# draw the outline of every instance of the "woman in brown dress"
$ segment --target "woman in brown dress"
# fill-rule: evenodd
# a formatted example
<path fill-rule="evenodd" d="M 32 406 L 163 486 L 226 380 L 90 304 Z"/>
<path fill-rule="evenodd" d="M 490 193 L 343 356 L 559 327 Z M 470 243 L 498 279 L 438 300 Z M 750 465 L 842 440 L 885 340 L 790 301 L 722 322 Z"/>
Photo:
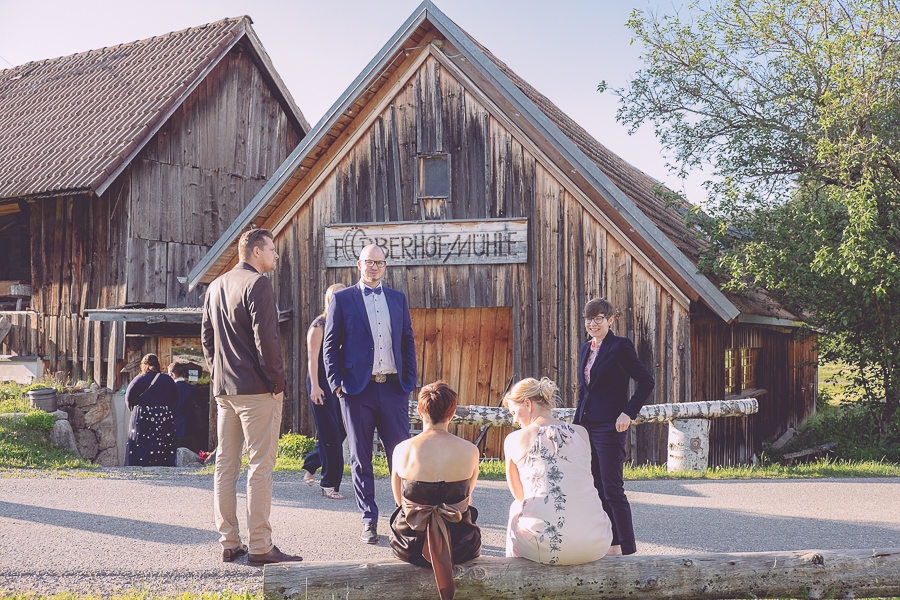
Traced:
<path fill-rule="evenodd" d="M 455 591 L 451 566 L 479 557 L 481 549 L 481 533 L 476 523 L 478 512 L 471 504 L 471 497 L 479 472 L 479 452 L 475 445 L 450 433 L 448 427 L 457 405 L 457 394 L 442 380 L 421 388 L 417 410 L 423 422 L 423 433 L 399 444 L 394 450 L 392 482 L 393 494 L 398 507 L 391 517 L 391 547 L 396 557 L 406 562 L 433 568 L 441 598 L 447 600 L 453 597 Z"/>

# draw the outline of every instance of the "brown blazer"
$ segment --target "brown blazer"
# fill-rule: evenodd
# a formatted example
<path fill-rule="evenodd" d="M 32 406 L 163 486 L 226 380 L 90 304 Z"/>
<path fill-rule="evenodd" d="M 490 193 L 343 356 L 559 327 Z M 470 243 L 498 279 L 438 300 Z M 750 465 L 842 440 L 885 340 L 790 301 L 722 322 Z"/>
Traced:
<path fill-rule="evenodd" d="M 202 320 L 202 343 L 205 357 L 211 371 L 213 396 L 271 393 L 276 394 L 284 392 L 285 380 L 279 335 L 278 317 L 273 288 L 269 280 L 247 263 L 239 262 L 233 269 L 214 280 L 207 289 Z"/>

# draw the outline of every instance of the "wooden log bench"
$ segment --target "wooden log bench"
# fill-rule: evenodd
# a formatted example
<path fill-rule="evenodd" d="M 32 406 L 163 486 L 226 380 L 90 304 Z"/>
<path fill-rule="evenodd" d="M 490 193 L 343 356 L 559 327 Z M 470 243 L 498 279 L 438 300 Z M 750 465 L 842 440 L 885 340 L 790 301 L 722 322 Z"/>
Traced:
<path fill-rule="evenodd" d="M 677 599 L 762 598 L 872 598 L 900 596 L 900 549 L 870 550 L 813 550 L 720 554 L 667 555 L 635 555 L 605 558 L 593 563 L 570 566 L 546 566 L 518 558 L 484 557 L 453 567 L 457 599 L 514 598 Z M 348 561 L 269 564 L 264 568 L 264 593 L 266 597 L 312 599 L 434 599 L 439 596 L 431 569 L 410 565 L 397 560 L 371 561 Z"/>
<path fill-rule="evenodd" d="M 669 423 L 669 452 L 667 466 L 669 471 L 701 471 L 708 468 L 710 418 L 741 417 L 758 412 L 758 402 L 755 397 L 712 401 L 645 405 L 631 424 L 638 425 L 649 423 Z M 476 405 L 458 405 L 454 419 L 454 423 L 484 426 L 513 426 L 512 415 L 507 408 Z M 553 409 L 554 417 L 571 423 L 575 412 L 574 408 Z M 416 404 L 413 400 L 408 407 L 411 422 L 420 423 L 416 409 Z"/>

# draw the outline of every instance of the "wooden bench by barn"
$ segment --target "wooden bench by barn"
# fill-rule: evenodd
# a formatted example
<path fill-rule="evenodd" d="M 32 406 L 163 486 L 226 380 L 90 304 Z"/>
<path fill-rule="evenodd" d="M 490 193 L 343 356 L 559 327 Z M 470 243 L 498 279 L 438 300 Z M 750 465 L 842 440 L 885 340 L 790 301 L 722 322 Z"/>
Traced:
<path fill-rule="evenodd" d="M 741 417 L 758 412 L 758 401 L 754 398 L 738 398 L 718 401 L 674 403 L 645 405 L 637 417 L 632 422 L 633 426 L 648 423 L 669 423 L 668 449 L 668 471 L 693 471 L 704 470 L 708 467 L 710 418 Z M 507 408 L 472 405 L 458 405 L 454 419 L 455 423 L 485 426 L 513 426 L 512 415 Z M 554 417 L 571 423 L 575 412 L 574 408 L 553 409 Z M 419 422 L 415 401 L 410 401 L 409 414 L 411 422 Z"/>
<path fill-rule="evenodd" d="M 521 558 L 483 557 L 453 567 L 457 599 L 513 598 L 587 598 L 602 599 L 629 598 L 683 600 L 727 598 L 874 598 L 900 595 L 900 549 L 880 550 L 812 550 L 747 553 L 676 555 L 635 555 L 605 558 L 590 564 L 566 566 L 540 565 Z M 266 597 L 293 599 L 434 599 L 438 595 L 432 570 L 394 560 L 317 562 L 267 565 L 264 570 L 264 593 Z"/>

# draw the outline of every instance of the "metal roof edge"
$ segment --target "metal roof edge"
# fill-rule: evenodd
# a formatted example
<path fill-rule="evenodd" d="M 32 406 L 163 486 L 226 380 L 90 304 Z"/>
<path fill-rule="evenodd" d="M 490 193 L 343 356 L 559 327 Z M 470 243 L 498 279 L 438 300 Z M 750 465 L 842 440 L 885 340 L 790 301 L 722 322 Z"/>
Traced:
<path fill-rule="evenodd" d="M 769 317 L 761 315 L 749 314 L 741 313 L 736 320 L 738 323 L 747 324 L 769 325 L 773 326 L 797 328 L 804 326 L 805 322 L 788 319 L 783 319 L 775 317 Z"/>
<path fill-rule="evenodd" d="M 411 15 L 316 124 L 303 139 L 235 220 L 190 272 L 187 277 L 189 290 L 193 290 L 200 280 L 231 244 L 236 233 L 248 225 L 262 210 L 276 193 L 280 191 L 302 161 L 332 127 L 344 111 L 346 106 L 362 93 L 381 70 L 388 58 L 397 53 L 397 48 L 424 20 L 427 7 L 433 6 L 429 0 L 425 0 Z"/>
<path fill-rule="evenodd" d="M 564 157 L 582 170 L 582 175 L 605 196 L 615 210 L 624 214 L 639 234 L 653 246 L 660 255 L 668 259 L 670 263 L 715 313 L 729 323 L 741 313 L 710 280 L 697 272 L 696 267 L 606 175 L 494 64 L 451 19 L 446 16 L 429 0 L 425 0 L 421 6 L 427 6 L 429 20 L 448 37 L 467 59 L 481 69 L 520 111 L 528 119 L 551 140 Z"/>

